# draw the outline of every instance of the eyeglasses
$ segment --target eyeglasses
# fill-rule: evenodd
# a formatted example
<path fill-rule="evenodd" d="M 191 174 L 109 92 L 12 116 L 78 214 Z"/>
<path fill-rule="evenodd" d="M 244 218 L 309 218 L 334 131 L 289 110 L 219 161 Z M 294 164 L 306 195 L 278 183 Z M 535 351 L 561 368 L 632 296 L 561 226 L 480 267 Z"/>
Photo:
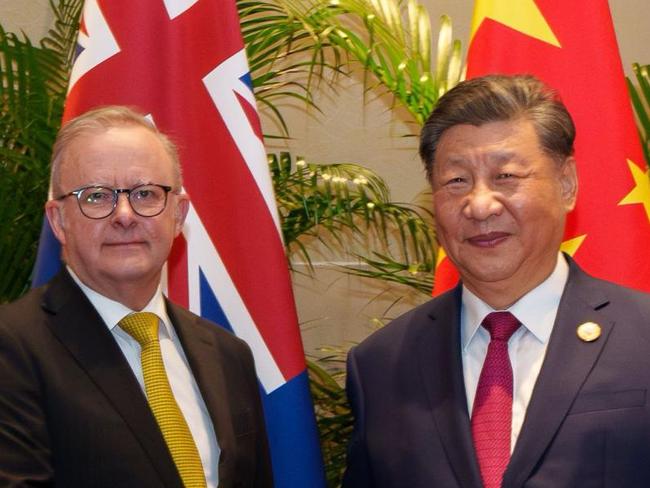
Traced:
<path fill-rule="evenodd" d="M 102 219 L 112 215 L 117 205 L 119 194 L 125 193 L 132 209 L 135 213 L 143 217 L 153 217 L 159 215 L 166 208 L 167 195 L 173 188 L 169 186 L 154 184 L 143 184 L 130 189 L 115 189 L 107 187 L 97 186 L 83 187 L 58 197 L 56 200 L 60 200 L 70 196 L 75 196 L 82 214 L 91 219 Z"/>

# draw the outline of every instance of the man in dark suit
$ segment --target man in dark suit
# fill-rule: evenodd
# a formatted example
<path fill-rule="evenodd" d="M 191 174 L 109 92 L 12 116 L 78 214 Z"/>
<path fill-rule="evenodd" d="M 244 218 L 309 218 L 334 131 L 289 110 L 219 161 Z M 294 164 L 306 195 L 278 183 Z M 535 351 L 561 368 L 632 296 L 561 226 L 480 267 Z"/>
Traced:
<path fill-rule="evenodd" d="M 125 107 L 106 107 L 89 112 L 68 123 L 60 132 L 53 150 L 51 191 L 53 196 L 46 204 L 46 215 L 61 246 L 66 267 L 46 286 L 31 291 L 21 299 L 0 309 L 0 486 L 125 487 L 271 487 L 272 479 L 266 433 L 252 355 L 246 343 L 186 310 L 169 302 L 160 291 L 161 271 L 175 237 L 180 233 L 190 203 L 182 190 L 180 165 L 174 145 L 142 116 Z"/>
<path fill-rule="evenodd" d="M 459 286 L 393 321 L 350 352 L 348 359 L 348 392 L 355 419 L 344 484 L 347 488 L 382 487 L 432 488 L 527 487 L 650 487 L 650 413 L 646 396 L 650 385 L 650 297 L 586 275 L 569 257 L 559 253 L 567 213 L 573 208 L 578 187 L 573 150 L 575 131 L 569 112 L 546 85 L 529 76 L 491 76 L 465 81 L 442 97 L 422 131 L 420 150 L 431 183 L 439 241 L 462 276 Z"/>

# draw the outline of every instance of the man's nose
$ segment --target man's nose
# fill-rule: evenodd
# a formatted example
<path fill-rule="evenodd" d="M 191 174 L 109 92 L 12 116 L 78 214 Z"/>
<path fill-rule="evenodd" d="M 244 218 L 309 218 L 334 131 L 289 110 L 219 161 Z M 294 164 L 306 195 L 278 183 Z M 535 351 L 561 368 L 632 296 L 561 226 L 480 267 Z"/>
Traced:
<path fill-rule="evenodd" d="M 116 205 L 114 211 L 111 216 L 111 218 L 114 222 L 119 223 L 123 225 L 127 225 L 131 223 L 137 216 L 133 209 L 131 205 L 127 193 L 119 193 L 117 199 Z"/>
<path fill-rule="evenodd" d="M 468 195 L 463 210 L 463 214 L 468 218 L 481 221 L 485 220 L 494 215 L 500 215 L 503 209 L 502 195 L 485 184 L 479 183 L 472 190 Z"/>

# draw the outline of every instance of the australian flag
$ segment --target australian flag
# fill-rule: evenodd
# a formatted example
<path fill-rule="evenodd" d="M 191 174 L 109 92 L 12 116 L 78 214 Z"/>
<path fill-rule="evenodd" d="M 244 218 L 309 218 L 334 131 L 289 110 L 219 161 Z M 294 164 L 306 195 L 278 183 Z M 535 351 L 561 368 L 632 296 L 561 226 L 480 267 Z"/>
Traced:
<path fill-rule="evenodd" d="M 63 122 L 94 107 L 113 104 L 128 105 L 150 115 L 155 124 L 176 142 L 182 160 L 185 190 L 191 198 L 191 208 L 182 234 L 177 240 L 167 265 L 166 282 L 170 299 L 225 327 L 248 342 L 254 354 L 264 404 L 276 486 L 282 488 L 323 487 L 325 483 L 303 352 L 275 201 L 234 0 L 86 0 L 80 25 L 76 59 L 71 76 Z M 58 248 L 46 227 L 41 239 L 36 272 L 36 283 L 47 281 L 58 268 Z"/>

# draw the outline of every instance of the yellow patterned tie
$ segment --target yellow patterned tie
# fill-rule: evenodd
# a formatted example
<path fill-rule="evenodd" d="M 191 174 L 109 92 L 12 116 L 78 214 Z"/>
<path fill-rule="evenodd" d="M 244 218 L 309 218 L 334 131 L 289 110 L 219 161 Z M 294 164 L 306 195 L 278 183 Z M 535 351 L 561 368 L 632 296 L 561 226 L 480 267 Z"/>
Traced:
<path fill-rule="evenodd" d="M 119 322 L 120 327 L 141 344 L 141 361 L 147 398 L 154 415 L 158 423 L 185 487 L 190 488 L 206 487 L 204 473 L 199 453 L 185 419 L 174 397 L 164 368 L 158 335 L 158 329 L 159 319 L 157 315 L 147 312 L 141 312 L 128 315 Z"/>

